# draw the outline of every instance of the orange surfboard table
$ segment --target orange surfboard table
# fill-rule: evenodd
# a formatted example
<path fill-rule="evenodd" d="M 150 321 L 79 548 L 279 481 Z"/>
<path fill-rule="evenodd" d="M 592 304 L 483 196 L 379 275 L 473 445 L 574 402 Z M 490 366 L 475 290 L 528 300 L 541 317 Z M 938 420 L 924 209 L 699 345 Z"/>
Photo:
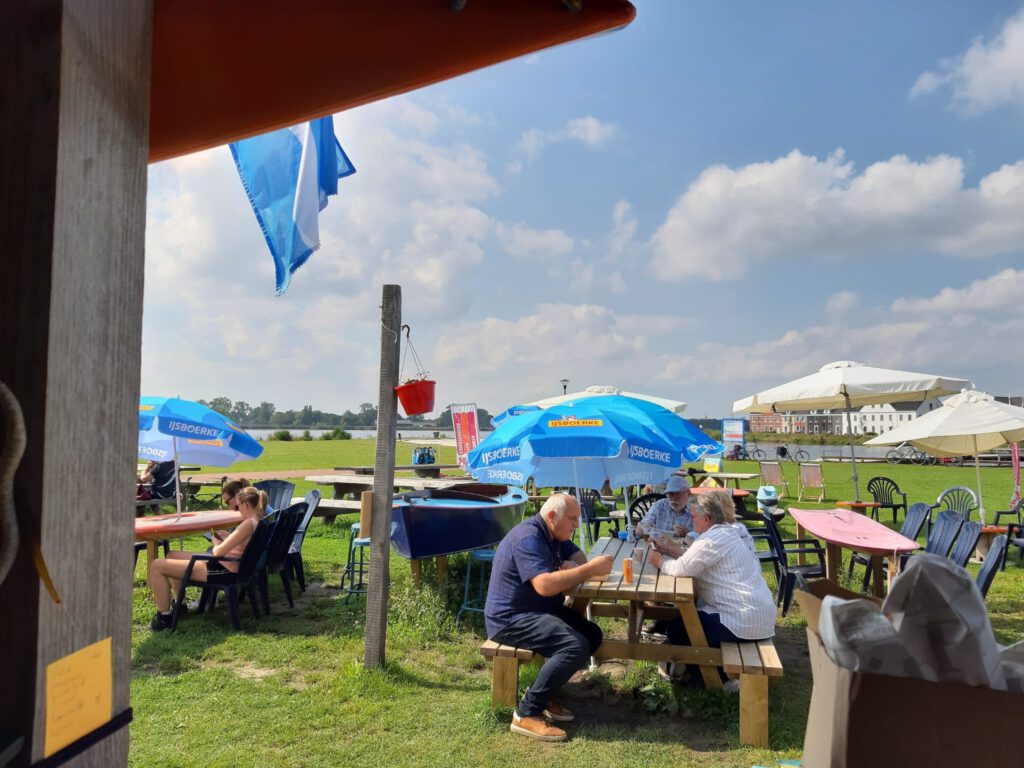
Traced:
<path fill-rule="evenodd" d="M 184 512 L 179 516 L 175 514 L 135 518 L 135 541 L 146 541 L 149 560 L 155 559 L 157 552 L 157 543 L 162 540 L 185 537 L 192 534 L 223 529 L 237 526 L 242 520 L 242 513 L 230 510 Z"/>

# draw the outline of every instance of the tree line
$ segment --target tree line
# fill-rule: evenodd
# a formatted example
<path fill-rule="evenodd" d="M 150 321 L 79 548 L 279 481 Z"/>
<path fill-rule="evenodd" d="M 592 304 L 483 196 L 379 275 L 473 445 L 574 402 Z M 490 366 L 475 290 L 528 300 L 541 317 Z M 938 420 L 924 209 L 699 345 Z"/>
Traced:
<path fill-rule="evenodd" d="M 258 428 L 302 428 L 331 429 L 336 427 L 374 429 L 377 422 L 377 408 L 371 403 L 361 403 L 356 412 L 348 410 L 341 414 L 321 411 L 307 405 L 298 410 L 278 410 L 273 403 L 264 401 L 255 406 L 243 401 L 233 401 L 226 397 L 216 397 L 208 401 L 198 400 L 204 405 L 230 418 L 242 426 Z M 427 419 L 421 415 L 401 418 L 402 420 L 421 424 L 424 428 L 431 427 L 450 429 L 452 425 L 450 410 L 446 408 L 437 419 Z M 490 414 L 484 409 L 478 409 L 478 421 L 481 429 L 490 429 Z"/>

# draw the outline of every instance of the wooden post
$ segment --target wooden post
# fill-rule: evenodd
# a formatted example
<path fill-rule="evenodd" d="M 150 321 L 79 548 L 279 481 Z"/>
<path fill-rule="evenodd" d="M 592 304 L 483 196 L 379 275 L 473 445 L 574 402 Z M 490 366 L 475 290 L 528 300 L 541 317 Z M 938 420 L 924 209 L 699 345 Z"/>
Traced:
<path fill-rule="evenodd" d="M 389 562 L 396 443 L 397 403 L 395 388 L 398 384 L 400 355 L 401 303 L 401 288 L 397 285 L 384 285 L 381 312 L 381 353 L 377 423 L 377 437 L 374 474 L 370 565 L 366 609 L 366 628 L 364 638 L 364 667 L 368 669 L 380 666 L 385 662 L 385 654 L 389 587 L 390 583 Z"/>
<path fill-rule="evenodd" d="M 12 732 L 26 739 L 11 766 L 27 766 L 44 758 L 46 665 L 105 638 L 111 638 L 111 713 L 119 716 L 129 707 L 134 469 L 136 460 L 144 266 L 152 1 L 132 0 L 86 3 L 63 0 L 8 0 L 0 4 L 0 105 L 0 243 L 0 377 L 20 401 L 26 423 L 27 447 L 15 477 L 15 502 L 22 542 L 12 569 L 0 588 L 0 748 Z M 129 730 L 121 728 L 86 749 L 72 764 L 85 766 L 126 766 Z M 56 606 L 41 584 L 31 554 L 38 545 L 62 602 Z"/>
<path fill-rule="evenodd" d="M 360 522 L 359 536 L 363 538 L 371 535 L 373 491 L 362 491 L 360 498 L 360 515 L 359 524 Z"/>

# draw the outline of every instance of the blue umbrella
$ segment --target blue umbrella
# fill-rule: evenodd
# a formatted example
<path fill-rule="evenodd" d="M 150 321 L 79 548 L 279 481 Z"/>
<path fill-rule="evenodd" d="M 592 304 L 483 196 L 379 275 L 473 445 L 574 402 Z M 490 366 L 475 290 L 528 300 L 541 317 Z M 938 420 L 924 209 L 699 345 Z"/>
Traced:
<path fill-rule="evenodd" d="M 508 418 L 468 455 L 467 467 L 478 480 L 523 485 L 531 476 L 538 486 L 572 485 L 599 489 L 607 479 L 613 487 L 663 482 L 687 460 L 695 460 L 704 454 L 722 451 L 723 446 L 674 413 L 652 403 L 622 396 L 611 395 L 590 398 Z"/>
<path fill-rule="evenodd" d="M 520 415 L 524 413 L 541 410 L 538 406 L 530 405 L 515 405 L 508 408 L 504 411 L 491 417 L 491 426 L 496 428 L 506 420 L 511 417 Z"/>
<path fill-rule="evenodd" d="M 147 460 L 185 462 L 209 466 L 228 466 L 239 460 L 249 460 L 259 457 L 264 448 L 232 420 L 205 406 L 195 402 L 176 398 L 141 397 L 139 407 L 139 433 L 138 456 Z M 176 465 L 176 496 L 180 513 L 180 490 Z"/>

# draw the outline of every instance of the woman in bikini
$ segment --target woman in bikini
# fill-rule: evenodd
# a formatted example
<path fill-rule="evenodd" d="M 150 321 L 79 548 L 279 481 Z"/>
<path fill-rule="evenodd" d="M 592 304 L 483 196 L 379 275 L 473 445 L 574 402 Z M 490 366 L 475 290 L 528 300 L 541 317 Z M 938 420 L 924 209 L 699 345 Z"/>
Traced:
<path fill-rule="evenodd" d="M 243 518 L 241 523 L 221 541 L 216 541 L 211 551 L 215 557 L 240 558 L 259 522 L 267 512 L 267 494 L 252 487 L 246 487 L 236 493 L 235 498 Z M 175 553 L 175 557 L 157 559 L 151 562 L 148 571 L 148 583 L 154 596 L 158 611 L 151 624 L 151 629 L 158 631 L 171 627 L 171 580 L 175 581 L 175 590 L 182 590 L 181 580 L 188 565 L 187 553 Z M 232 572 L 238 572 L 238 562 L 213 560 L 196 562 L 190 578 L 195 581 L 205 581 L 208 571 L 222 569 Z"/>

